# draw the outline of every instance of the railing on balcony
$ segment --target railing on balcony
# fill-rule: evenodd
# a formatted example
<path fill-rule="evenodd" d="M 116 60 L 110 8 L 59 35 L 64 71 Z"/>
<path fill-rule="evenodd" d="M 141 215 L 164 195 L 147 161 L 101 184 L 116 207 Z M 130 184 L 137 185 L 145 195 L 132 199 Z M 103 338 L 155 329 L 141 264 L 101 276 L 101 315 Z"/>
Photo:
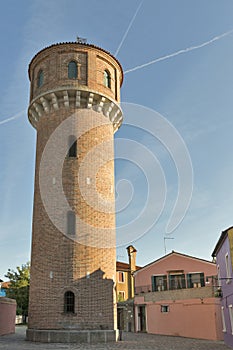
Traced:
<path fill-rule="evenodd" d="M 135 295 L 142 293 L 145 293 L 152 292 L 152 285 L 149 285 L 145 286 L 136 286 L 135 289 Z"/>
<path fill-rule="evenodd" d="M 220 288 L 219 289 L 218 277 L 216 276 L 206 276 L 204 280 L 196 281 L 195 283 L 195 280 L 191 281 L 189 276 L 182 275 L 179 279 L 175 278 L 172 277 L 174 276 L 169 276 L 168 281 L 164 279 L 163 278 L 163 283 L 157 284 L 152 279 L 152 283 L 150 285 L 136 286 L 135 289 L 135 295 L 141 294 L 142 293 L 157 292 L 161 292 L 169 290 L 169 291 L 173 290 L 184 289 L 191 289 L 195 288 L 208 287 L 206 286 L 212 287 L 213 295 L 218 296 Z"/>

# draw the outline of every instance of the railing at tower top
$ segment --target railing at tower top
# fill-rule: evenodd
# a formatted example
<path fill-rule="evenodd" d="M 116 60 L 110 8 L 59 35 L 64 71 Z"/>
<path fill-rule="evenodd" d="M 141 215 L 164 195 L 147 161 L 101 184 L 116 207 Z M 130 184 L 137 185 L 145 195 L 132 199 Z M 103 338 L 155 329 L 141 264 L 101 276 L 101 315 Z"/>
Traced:
<path fill-rule="evenodd" d="M 78 36 L 76 38 L 76 42 L 82 44 L 86 44 L 87 43 L 87 39 L 86 38 L 82 38 Z"/>

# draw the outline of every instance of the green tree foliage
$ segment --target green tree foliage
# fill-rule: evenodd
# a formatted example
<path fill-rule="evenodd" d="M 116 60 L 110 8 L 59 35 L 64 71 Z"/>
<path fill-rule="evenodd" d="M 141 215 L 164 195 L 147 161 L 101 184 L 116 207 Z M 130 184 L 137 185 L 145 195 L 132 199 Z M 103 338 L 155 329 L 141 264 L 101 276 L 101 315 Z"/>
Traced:
<path fill-rule="evenodd" d="M 23 315 L 25 318 L 28 314 L 29 291 L 30 275 L 30 264 L 29 262 L 25 264 L 24 264 L 20 267 L 16 267 L 16 271 L 9 269 L 8 270 L 7 274 L 4 276 L 9 279 L 10 285 L 9 283 L 9 288 L 6 289 L 6 296 L 9 298 L 15 299 L 17 303 L 17 315 Z"/>

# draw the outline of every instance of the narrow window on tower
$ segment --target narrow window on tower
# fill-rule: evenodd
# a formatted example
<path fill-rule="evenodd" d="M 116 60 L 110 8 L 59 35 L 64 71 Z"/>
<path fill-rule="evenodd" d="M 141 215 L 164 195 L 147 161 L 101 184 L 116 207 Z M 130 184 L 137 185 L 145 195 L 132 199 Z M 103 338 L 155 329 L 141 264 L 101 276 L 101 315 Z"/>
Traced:
<path fill-rule="evenodd" d="M 68 211 L 67 216 L 67 234 L 71 235 L 75 235 L 76 233 L 76 216 L 74 211 Z"/>
<path fill-rule="evenodd" d="M 67 313 L 74 313 L 75 311 L 75 296 L 73 292 L 71 291 L 67 291 L 66 293 L 65 291 L 64 298 L 64 312 Z"/>
<path fill-rule="evenodd" d="M 44 74 L 42 70 L 40 70 L 38 74 L 37 81 L 37 87 L 41 87 L 43 85 L 44 81 Z"/>
<path fill-rule="evenodd" d="M 69 135 L 68 145 L 69 149 L 68 153 L 68 157 L 72 158 L 76 158 L 77 156 L 77 140 L 75 136 L 71 135 L 70 137 Z"/>
<path fill-rule="evenodd" d="M 69 61 L 68 68 L 68 78 L 71 79 L 76 79 L 78 75 L 77 63 L 75 61 L 71 61 L 70 63 Z"/>
<path fill-rule="evenodd" d="M 104 73 L 104 86 L 109 87 L 107 88 L 111 88 L 111 78 L 110 74 L 108 70 L 105 70 Z"/>

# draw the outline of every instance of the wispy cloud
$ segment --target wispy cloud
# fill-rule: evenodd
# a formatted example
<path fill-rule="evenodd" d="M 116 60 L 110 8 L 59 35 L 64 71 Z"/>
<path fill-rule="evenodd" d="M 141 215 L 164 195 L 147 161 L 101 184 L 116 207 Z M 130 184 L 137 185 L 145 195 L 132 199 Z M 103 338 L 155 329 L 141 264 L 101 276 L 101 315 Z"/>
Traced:
<path fill-rule="evenodd" d="M 0 125 L 2 125 L 10 122 L 17 119 L 23 115 L 25 112 L 26 114 L 26 110 L 24 110 L 20 112 L 13 116 L 8 118 L 1 121 L 0 120 Z"/>
<path fill-rule="evenodd" d="M 216 36 L 209 40 L 201 44 L 194 46 L 189 47 L 185 49 L 182 49 L 171 54 L 166 55 L 156 59 L 152 60 L 151 61 L 146 63 L 124 71 L 124 74 L 138 70 L 143 68 L 161 61 L 163 61 L 176 56 L 195 50 L 196 50 L 209 45 L 216 41 L 217 41 L 233 33 L 233 29 L 231 30 L 226 32 L 220 35 Z"/>
<path fill-rule="evenodd" d="M 131 28 L 141 7 L 144 1 L 145 0 L 142 0 L 133 16 L 125 33 L 123 36 L 121 41 L 114 55 L 117 56 L 127 36 L 129 31 Z"/>

